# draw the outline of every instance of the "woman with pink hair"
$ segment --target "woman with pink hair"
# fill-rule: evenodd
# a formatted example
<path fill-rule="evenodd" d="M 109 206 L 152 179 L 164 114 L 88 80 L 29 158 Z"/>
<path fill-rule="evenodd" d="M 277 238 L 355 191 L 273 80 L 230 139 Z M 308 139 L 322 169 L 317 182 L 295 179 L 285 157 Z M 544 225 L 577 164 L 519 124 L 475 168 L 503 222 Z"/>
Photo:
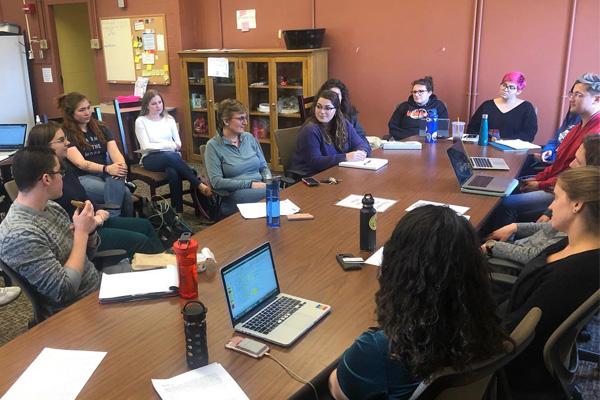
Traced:
<path fill-rule="evenodd" d="M 526 85 L 526 80 L 523 74 L 518 71 L 513 71 L 505 74 L 501 81 L 500 86 L 499 97 L 483 102 L 475 112 L 471 118 L 467 128 L 467 133 L 472 134 L 479 134 L 480 125 L 483 113 L 488 115 L 488 126 L 490 130 L 494 129 L 498 130 L 502 139 L 521 139 L 532 143 L 538 130 L 536 112 L 534 107 L 530 102 L 523 100 L 518 97 L 522 92 Z"/>

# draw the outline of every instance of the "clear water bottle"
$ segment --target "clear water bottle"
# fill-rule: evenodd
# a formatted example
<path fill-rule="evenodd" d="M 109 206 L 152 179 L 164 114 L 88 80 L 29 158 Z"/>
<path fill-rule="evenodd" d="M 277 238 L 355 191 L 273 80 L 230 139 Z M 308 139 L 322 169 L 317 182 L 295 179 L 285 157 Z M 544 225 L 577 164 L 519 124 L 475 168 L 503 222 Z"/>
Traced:
<path fill-rule="evenodd" d="M 426 143 L 435 143 L 437 140 L 438 122 L 438 118 L 437 109 L 433 108 L 434 109 L 427 110 L 427 115 L 426 122 L 427 120 L 425 139 Z"/>
<path fill-rule="evenodd" d="M 273 177 L 275 178 L 268 179 L 266 185 L 266 203 L 267 227 L 280 227 L 280 194 L 279 196 L 280 181 L 279 177 Z"/>
<path fill-rule="evenodd" d="M 360 211 L 360 250 L 371 251 L 375 251 L 376 241 L 376 221 L 377 217 L 375 208 L 374 207 L 374 197 L 370 194 L 365 194 L 362 200 L 363 205 Z"/>
<path fill-rule="evenodd" d="M 208 352 L 206 330 L 206 317 L 207 309 L 200 301 L 190 301 L 185 304 L 182 311 L 184 322 L 184 326 L 186 353 L 186 360 L 189 368 L 194 369 L 204 366 L 208 364 Z"/>
<path fill-rule="evenodd" d="M 483 113 L 480 126 L 478 144 L 481 146 L 487 146 L 488 144 L 489 137 L 488 120 L 488 115 Z"/>

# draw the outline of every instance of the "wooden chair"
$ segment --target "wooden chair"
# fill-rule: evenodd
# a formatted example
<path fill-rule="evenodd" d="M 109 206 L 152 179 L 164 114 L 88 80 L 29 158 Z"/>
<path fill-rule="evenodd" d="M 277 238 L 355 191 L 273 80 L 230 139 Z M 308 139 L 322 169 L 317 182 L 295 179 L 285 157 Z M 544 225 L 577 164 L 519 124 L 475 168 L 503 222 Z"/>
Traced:
<path fill-rule="evenodd" d="M 312 110 L 315 100 L 316 102 L 315 96 L 305 97 L 301 96 L 303 95 L 299 95 L 297 96 L 299 105 L 301 120 L 303 124 L 309 116 L 312 115 Z"/>
<path fill-rule="evenodd" d="M 275 130 L 275 140 L 277 145 L 279 157 L 279 161 L 283 167 L 284 171 L 285 179 L 284 181 L 288 186 L 298 181 L 303 175 L 303 174 L 297 171 L 294 171 L 290 168 L 293 156 L 296 150 L 296 142 L 300 126 Z"/>

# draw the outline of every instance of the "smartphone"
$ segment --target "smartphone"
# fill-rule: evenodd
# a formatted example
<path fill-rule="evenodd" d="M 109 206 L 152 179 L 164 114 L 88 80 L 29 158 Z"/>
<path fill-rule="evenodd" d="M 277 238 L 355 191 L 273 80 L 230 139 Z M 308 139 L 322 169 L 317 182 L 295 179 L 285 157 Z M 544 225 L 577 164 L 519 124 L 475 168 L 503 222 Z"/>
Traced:
<path fill-rule="evenodd" d="M 70 202 L 73 206 L 77 208 L 82 209 L 85 207 L 85 202 L 75 200 L 71 200 Z"/>
<path fill-rule="evenodd" d="M 364 263 L 364 259 L 361 257 L 356 257 L 351 254 L 342 253 L 344 254 L 337 254 L 336 259 L 342 268 L 346 271 L 353 270 L 357 270 L 361 269 Z"/>
<path fill-rule="evenodd" d="M 308 186 L 317 186 L 320 184 L 319 181 L 312 177 L 305 177 L 307 178 L 302 178 L 302 182 Z"/>
<path fill-rule="evenodd" d="M 225 345 L 226 348 L 243 353 L 254 358 L 260 358 L 269 350 L 268 346 L 262 343 L 255 340 L 249 338 L 245 338 L 238 336 L 233 336 Z"/>

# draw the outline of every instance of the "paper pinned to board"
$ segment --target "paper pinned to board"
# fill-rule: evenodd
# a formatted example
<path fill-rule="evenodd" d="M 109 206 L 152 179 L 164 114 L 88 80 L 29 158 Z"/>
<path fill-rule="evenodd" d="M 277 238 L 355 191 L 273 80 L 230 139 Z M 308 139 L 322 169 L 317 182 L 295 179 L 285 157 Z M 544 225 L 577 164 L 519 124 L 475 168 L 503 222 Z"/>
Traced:
<path fill-rule="evenodd" d="M 238 30 L 247 31 L 251 29 L 256 29 L 256 9 L 250 9 L 246 10 L 236 10 L 236 21 Z"/>
<path fill-rule="evenodd" d="M 50 400 L 75 400 L 78 395 L 107 353 L 106 352 L 71 350 L 44 348 L 41 352 L 5 394 L 1 399 L 6 400 L 27 399 Z"/>

